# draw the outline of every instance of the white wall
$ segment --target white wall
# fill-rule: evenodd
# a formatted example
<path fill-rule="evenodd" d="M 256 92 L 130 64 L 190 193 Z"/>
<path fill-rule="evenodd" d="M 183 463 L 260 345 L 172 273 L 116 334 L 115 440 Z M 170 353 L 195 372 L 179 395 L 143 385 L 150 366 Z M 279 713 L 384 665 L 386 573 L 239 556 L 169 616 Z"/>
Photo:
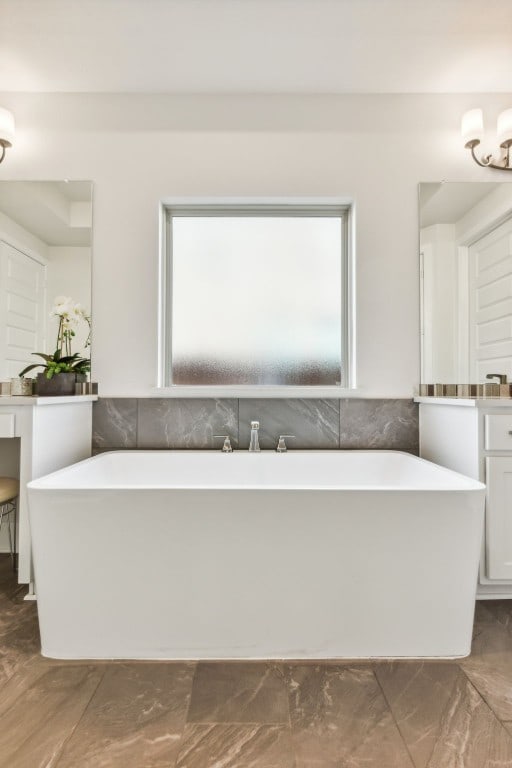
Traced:
<path fill-rule="evenodd" d="M 357 329 L 358 397 L 410 397 L 419 381 L 419 294 L 417 184 L 421 181 L 508 180 L 508 174 L 477 167 L 461 144 L 459 130 L 461 113 L 476 105 L 482 106 L 491 125 L 500 111 L 511 105 L 510 95 L 286 97 L 173 97 L 169 96 L 24 94 L 0 93 L 0 103 L 15 112 L 18 140 L 0 168 L 0 179 L 91 179 L 94 183 L 93 312 L 94 333 L 93 376 L 105 396 L 150 395 L 157 376 L 157 319 L 158 207 L 160 199 L 171 196 L 351 196 L 357 203 Z"/>
<path fill-rule="evenodd" d="M 424 382 L 456 383 L 459 379 L 458 362 L 458 290 L 459 286 L 458 263 L 458 253 L 455 241 L 455 226 L 451 224 L 437 224 L 421 229 L 420 234 L 420 243 L 423 254 L 423 296 L 425 317 L 424 332 L 424 359 L 423 378 Z"/>

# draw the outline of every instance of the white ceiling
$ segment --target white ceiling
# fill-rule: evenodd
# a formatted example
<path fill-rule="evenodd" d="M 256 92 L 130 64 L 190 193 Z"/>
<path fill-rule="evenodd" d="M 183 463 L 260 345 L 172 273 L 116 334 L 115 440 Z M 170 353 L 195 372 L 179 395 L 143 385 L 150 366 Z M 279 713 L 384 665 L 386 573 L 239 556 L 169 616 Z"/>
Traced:
<path fill-rule="evenodd" d="M 71 92 L 212 93 L 510 93 L 512 89 L 512 0 L 391 0 L 0 0 L 0 91 Z"/>

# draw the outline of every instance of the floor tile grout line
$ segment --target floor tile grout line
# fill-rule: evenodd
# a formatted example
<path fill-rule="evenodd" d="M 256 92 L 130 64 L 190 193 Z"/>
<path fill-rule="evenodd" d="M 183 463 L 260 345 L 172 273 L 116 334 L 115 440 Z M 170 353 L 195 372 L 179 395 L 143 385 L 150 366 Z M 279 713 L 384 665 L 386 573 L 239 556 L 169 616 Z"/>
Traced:
<path fill-rule="evenodd" d="M 106 667 L 101 676 L 80 716 L 68 736 L 64 740 L 61 747 L 60 752 L 55 763 L 53 764 L 52 768 L 58 768 L 58 766 L 61 761 L 66 746 L 69 742 L 78 728 L 91 704 L 91 703 L 106 675 L 108 669 Z"/>
<path fill-rule="evenodd" d="M 425 768 L 425 766 L 418 766 L 414 759 L 396 718 L 387 696 L 386 695 L 383 687 L 380 681 L 375 667 L 372 667 L 372 672 L 386 704 L 387 708 L 396 727 L 401 740 L 410 759 L 413 768 Z"/>
<path fill-rule="evenodd" d="M 193 687 L 196 676 L 199 663 L 198 661 L 194 662 L 194 669 L 190 685 L 190 692 L 188 704 L 184 713 L 183 723 L 180 735 L 172 765 L 170 768 L 174 768 L 178 764 L 186 728 L 189 724 L 188 717 L 192 700 Z"/>
<path fill-rule="evenodd" d="M 190 688 L 190 696 L 187 708 L 186 708 L 184 720 L 184 728 L 189 723 L 189 719 L 188 719 L 190 711 L 192 700 L 194 685 L 197 674 L 198 669 L 200 662 L 196 661 L 194 664 L 194 671 L 192 677 Z"/>
<path fill-rule="evenodd" d="M 294 730 L 292 725 L 291 710 L 291 694 L 286 677 L 286 668 L 290 668 L 291 665 L 281 664 L 281 669 L 283 685 L 285 689 L 285 693 L 287 702 L 288 720 L 288 728 L 291 746 L 293 751 L 293 768 L 297 768 L 298 762 L 298 746 L 294 737 Z"/>
<path fill-rule="evenodd" d="M 200 725 L 209 726 L 244 726 L 253 727 L 253 726 L 265 728 L 278 728 L 291 729 L 291 724 L 285 721 L 283 722 L 275 722 L 277 721 L 265 722 L 252 720 L 248 721 L 232 720 L 209 720 L 191 721 L 187 719 L 186 724 L 192 726 Z"/>

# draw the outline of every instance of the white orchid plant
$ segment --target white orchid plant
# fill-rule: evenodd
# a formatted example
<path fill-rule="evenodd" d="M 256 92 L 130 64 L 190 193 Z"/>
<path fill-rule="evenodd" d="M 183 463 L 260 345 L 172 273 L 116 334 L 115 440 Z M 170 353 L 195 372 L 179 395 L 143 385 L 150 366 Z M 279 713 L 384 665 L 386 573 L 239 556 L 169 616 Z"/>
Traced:
<path fill-rule="evenodd" d="M 41 367 L 45 369 L 46 378 L 50 379 L 57 374 L 62 372 L 80 374 L 87 374 L 90 370 L 90 359 L 78 353 L 72 353 L 72 341 L 75 336 L 75 328 L 80 321 L 84 321 L 88 324 L 89 332 L 85 344 L 85 348 L 90 347 L 91 325 L 91 319 L 79 303 L 75 303 L 71 297 L 57 296 L 54 301 L 50 316 L 58 319 L 59 323 L 55 351 L 51 356 L 44 353 L 31 353 L 42 358 L 44 362 L 31 364 L 22 370 L 18 376 L 22 377 L 34 368 Z"/>

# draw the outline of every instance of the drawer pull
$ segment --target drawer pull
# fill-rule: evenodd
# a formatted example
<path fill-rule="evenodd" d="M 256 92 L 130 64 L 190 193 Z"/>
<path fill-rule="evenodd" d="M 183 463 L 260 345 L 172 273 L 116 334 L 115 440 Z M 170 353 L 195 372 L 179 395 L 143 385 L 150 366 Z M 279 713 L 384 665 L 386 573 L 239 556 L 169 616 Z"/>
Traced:
<path fill-rule="evenodd" d="M 510 435 L 512 435 L 512 430 L 509 430 L 508 433 Z"/>

